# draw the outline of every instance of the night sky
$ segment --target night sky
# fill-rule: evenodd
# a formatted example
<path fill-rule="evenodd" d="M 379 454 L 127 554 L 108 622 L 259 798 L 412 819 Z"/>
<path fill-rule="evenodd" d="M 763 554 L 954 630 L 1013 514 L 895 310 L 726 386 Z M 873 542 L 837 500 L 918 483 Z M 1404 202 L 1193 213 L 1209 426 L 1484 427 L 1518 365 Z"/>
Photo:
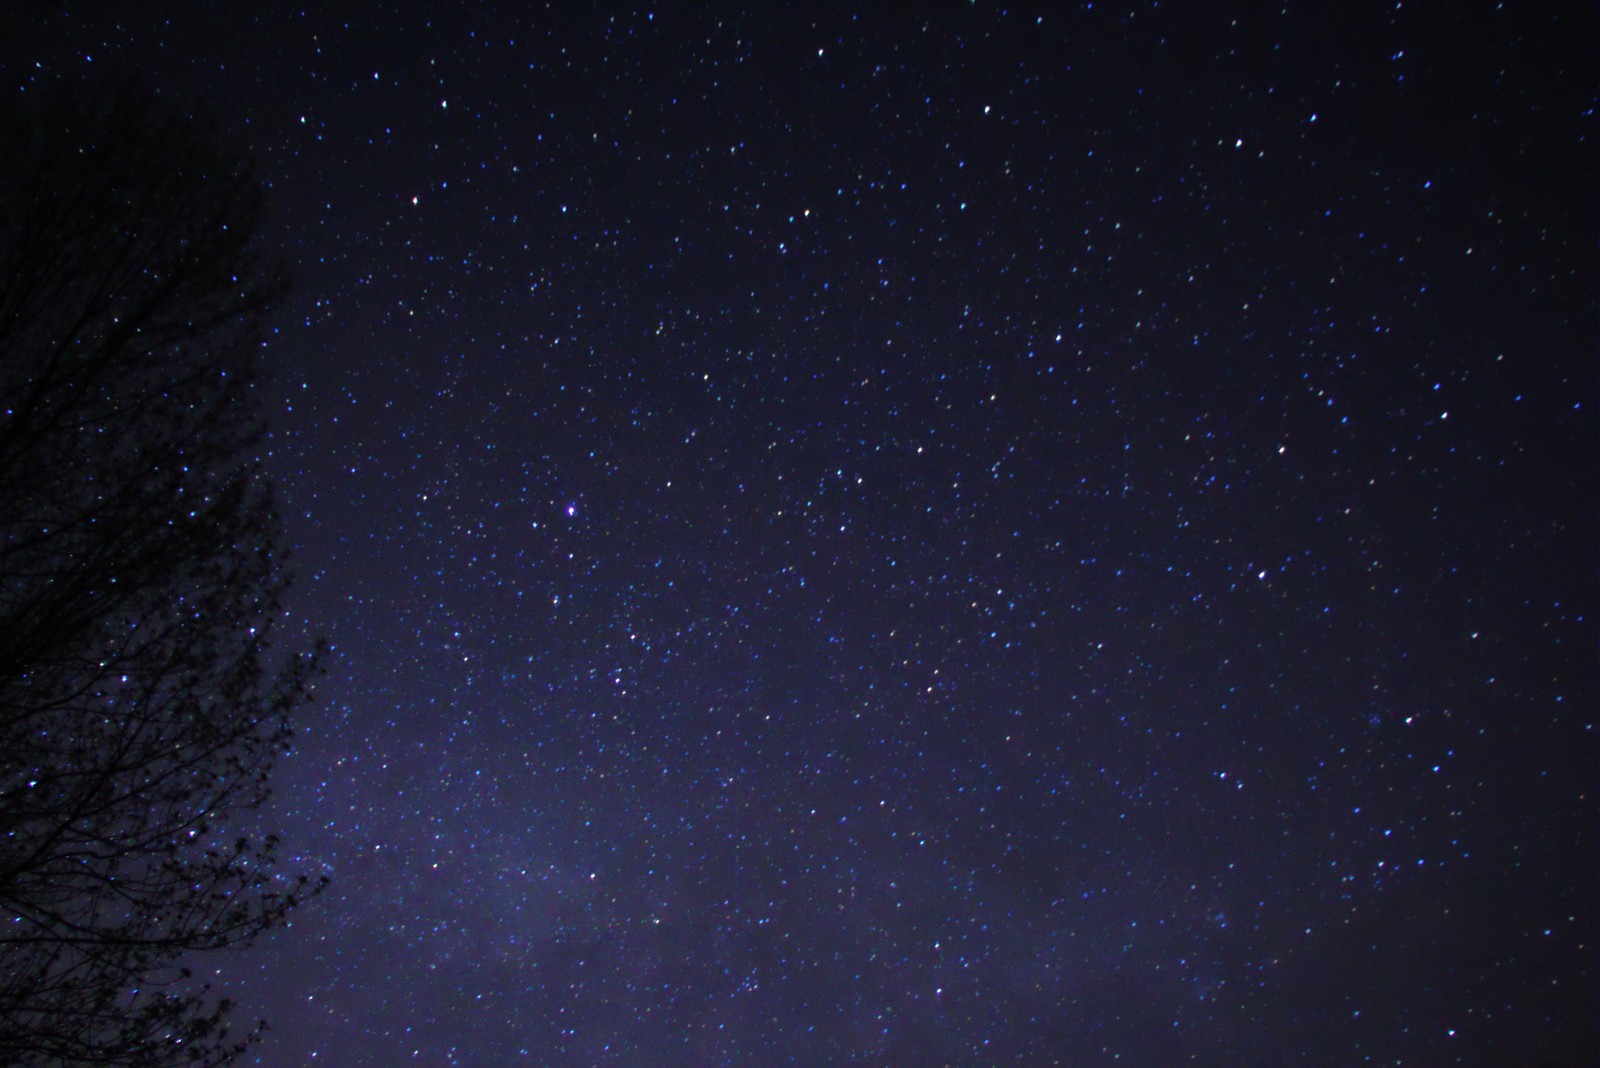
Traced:
<path fill-rule="evenodd" d="M 771 5 L 110 3 L 31 5 L 3 42 L 5 92 L 129 68 L 173 100 L 207 99 L 228 141 L 254 155 L 271 200 L 264 239 L 297 282 L 265 352 L 273 470 L 298 573 L 292 628 L 327 635 L 336 651 L 267 811 L 296 866 L 336 880 L 290 927 L 202 969 L 270 1032 L 246 1062 L 265 1066 L 862 1064 L 1591 1065 L 1600 1060 L 1596 803 L 1596 10 L 1588 3 Z"/>

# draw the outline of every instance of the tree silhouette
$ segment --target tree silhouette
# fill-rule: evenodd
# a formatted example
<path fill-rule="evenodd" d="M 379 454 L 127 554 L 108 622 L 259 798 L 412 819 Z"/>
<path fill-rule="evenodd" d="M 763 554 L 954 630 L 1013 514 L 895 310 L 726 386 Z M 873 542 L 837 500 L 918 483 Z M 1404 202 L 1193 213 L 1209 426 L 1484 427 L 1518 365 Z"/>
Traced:
<path fill-rule="evenodd" d="M 268 773 L 290 740 L 289 716 L 307 702 L 316 655 L 278 657 L 269 644 L 287 582 L 271 492 L 253 457 L 263 429 L 250 384 L 265 313 L 284 290 L 283 274 L 253 251 L 260 195 L 247 167 L 219 148 L 210 127 L 124 85 L 26 99 L 0 120 L 0 572 L 0 1064 L 226 1064 L 252 1040 L 228 1034 L 229 1003 L 215 998 L 183 967 L 192 952 L 247 943 L 318 887 L 277 874 L 275 839 L 243 837 L 233 821 L 265 798 Z"/>

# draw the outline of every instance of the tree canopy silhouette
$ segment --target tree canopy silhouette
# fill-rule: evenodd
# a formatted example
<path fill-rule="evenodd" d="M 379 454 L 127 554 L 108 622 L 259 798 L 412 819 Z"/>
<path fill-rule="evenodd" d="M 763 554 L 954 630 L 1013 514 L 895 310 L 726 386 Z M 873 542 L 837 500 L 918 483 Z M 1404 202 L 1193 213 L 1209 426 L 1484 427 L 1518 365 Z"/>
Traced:
<path fill-rule="evenodd" d="M 123 85 L 27 98 L 0 118 L 0 1064 L 225 1064 L 256 1034 L 229 1035 L 230 1006 L 192 979 L 184 964 L 194 952 L 244 943 L 281 919 L 313 885 L 277 873 L 275 838 L 244 836 L 236 820 L 266 797 L 268 773 L 291 739 L 290 716 L 308 701 L 317 655 L 279 655 L 271 642 L 287 580 L 271 490 L 254 458 L 263 425 L 251 386 L 265 314 L 285 289 L 284 274 L 254 250 L 261 195 L 247 166 L 220 148 L 211 126 Z"/>

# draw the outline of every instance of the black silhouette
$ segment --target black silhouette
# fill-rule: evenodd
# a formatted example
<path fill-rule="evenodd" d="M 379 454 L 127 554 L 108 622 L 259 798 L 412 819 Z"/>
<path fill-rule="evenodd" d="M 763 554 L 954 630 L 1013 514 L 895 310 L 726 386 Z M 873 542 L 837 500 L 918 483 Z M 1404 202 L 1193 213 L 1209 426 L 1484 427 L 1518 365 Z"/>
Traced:
<path fill-rule="evenodd" d="M 259 196 L 247 167 L 218 148 L 208 126 L 126 86 L 51 95 L 0 121 L 0 498 L 0 1064 L 225 1064 L 250 1041 L 228 1034 L 228 1006 L 191 979 L 182 963 L 195 951 L 244 943 L 279 920 L 315 885 L 276 874 L 274 839 L 245 836 L 229 821 L 263 800 L 268 772 L 290 739 L 289 716 L 307 701 L 316 657 L 273 655 L 270 641 L 286 581 L 271 490 L 251 456 L 262 427 L 252 396 L 252 363 L 264 314 L 284 289 L 283 274 L 252 251 Z"/>

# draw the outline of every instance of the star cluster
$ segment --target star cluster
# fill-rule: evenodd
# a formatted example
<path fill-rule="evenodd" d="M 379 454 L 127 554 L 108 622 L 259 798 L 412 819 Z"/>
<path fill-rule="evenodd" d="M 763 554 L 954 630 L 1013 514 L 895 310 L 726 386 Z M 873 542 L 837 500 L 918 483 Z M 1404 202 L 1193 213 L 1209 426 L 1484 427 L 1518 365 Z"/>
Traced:
<path fill-rule="evenodd" d="M 255 950 L 205 964 L 246 1013 L 272 1020 L 254 1064 L 1585 1064 L 1595 1060 L 1595 16 L 1561 5 L 1046 5 L 726 7 L 104 4 L 65 2 L 6 43 L 22 86 L 113 62 L 141 69 L 165 92 L 207 96 L 271 188 L 267 243 L 292 266 L 298 290 L 269 343 L 276 477 L 301 578 L 290 607 L 338 652 L 269 812 L 301 864 L 334 875 L 331 891 Z"/>

